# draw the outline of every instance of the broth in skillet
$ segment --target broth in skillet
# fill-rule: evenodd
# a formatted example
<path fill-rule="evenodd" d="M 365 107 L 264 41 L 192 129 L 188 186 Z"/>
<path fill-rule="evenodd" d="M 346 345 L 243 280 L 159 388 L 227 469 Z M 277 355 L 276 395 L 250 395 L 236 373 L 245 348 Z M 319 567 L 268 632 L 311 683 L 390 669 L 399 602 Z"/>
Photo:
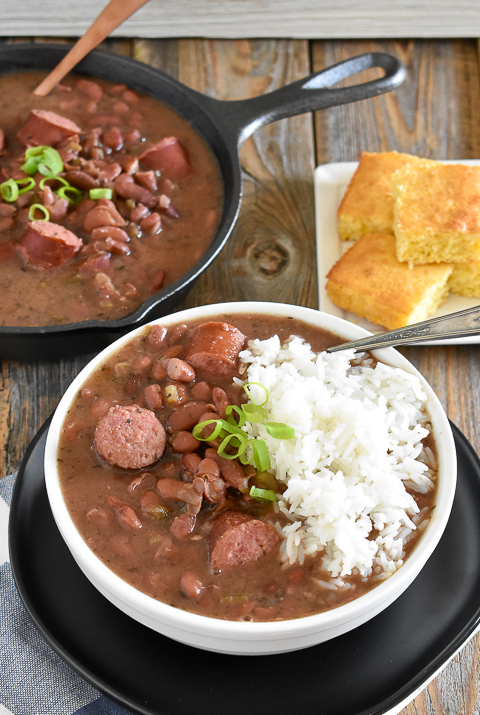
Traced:
<path fill-rule="evenodd" d="M 45 99 L 31 94 L 44 75 L 34 71 L 0 76 L 0 289 L 2 293 L 1 325 L 30 326 L 73 323 L 89 319 L 114 320 L 129 314 L 151 295 L 180 278 L 202 257 L 215 235 L 222 209 L 223 192 L 218 164 L 210 149 L 189 123 L 165 105 L 122 85 L 70 75 Z"/>

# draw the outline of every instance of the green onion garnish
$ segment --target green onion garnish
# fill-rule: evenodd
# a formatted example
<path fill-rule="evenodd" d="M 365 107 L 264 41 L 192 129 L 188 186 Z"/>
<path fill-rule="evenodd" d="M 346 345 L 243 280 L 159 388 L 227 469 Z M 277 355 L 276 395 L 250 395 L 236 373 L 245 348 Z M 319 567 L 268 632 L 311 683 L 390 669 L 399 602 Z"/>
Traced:
<path fill-rule="evenodd" d="M 48 210 L 43 204 L 35 203 L 30 206 L 28 213 L 28 220 L 33 221 L 38 220 L 47 221 L 51 218 Z M 35 218 L 36 211 L 41 211 L 44 215 L 44 217 L 39 219 Z"/>
<path fill-rule="evenodd" d="M 96 200 L 101 198 L 112 199 L 113 195 L 113 190 L 109 188 L 94 188 L 89 190 L 89 195 L 90 199 Z"/>
<path fill-rule="evenodd" d="M 294 428 L 293 428 L 286 424 L 283 423 L 267 422 L 264 425 L 269 435 L 277 439 L 290 439 L 294 438 L 295 434 Z"/>
<path fill-rule="evenodd" d="M 25 152 L 25 163 L 20 167 L 27 175 L 32 175 L 38 172 L 49 178 L 53 178 L 63 170 L 63 162 L 59 153 L 53 147 L 47 146 L 30 147 Z"/>
<path fill-rule="evenodd" d="M 0 194 L 3 200 L 7 202 L 13 202 L 17 199 L 19 194 L 19 190 L 17 182 L 13 179 L 8 179 L 10 180 L 5 181 L 0 184 Z"/>
<path fill-rule="evenodd" d="M 276 502 L 276 495 L 274 490 L 270 490 L 258 488 L 252 485 L 249 492 L 250 496 L 260 501 L 265 501 Z"/>
<path fill-rule="evenodd" d="M 267 389 L 263 384 L 255 382 L 250 382 L 245 384 L 243 388 L 252 403 L 258 407 L 263 406 L 268 401 L 269 393 Z M 258 403 L 253 399 L 250 388 L 253 385 L 258 386 L 263 390 L 265 394 L 265 398 L 262 402 Z"/>
<path fill-rule="evenodd" d="M 56 193 L 59 197 L 67 199 L 71 205 L 76 205 L 82 200 L 83 196 L 83 192 L 76 188 L 70 185 L 66 185 L 68 186 L 63 186 L 56 191 Z"/>
<path fill-rule="evenodd" d="M 241 406 L 244 413 L 246 421 L 253 423 L 262 423 L 268 417 L 268 413 L 263 407 L 253 404 L 245 404 Z"/>
<path fill-rule="evenodd" d="M 64 186 L 69 187 L 70 185 L 67 180 L 62 177 L 59 176 L 51 177 L 44 176 L 39 182 L 39 188 L 43 190 L 46 184 L 47 184 L 48 187 L 50 185 L 46 182 L 53 181 L 58 182 Z"/>
<path fill-rule="evenodd" d="M 234 405 L 228 405 L 225 410 L 227 421 L 231 424 L 240 427 L 244 425 L 246 420 L 244 412 L 238 406 Z M 238 421 L 236 420 L 232 413 L 235 412 L 238 416 Z"/>
<path fill-rule="evenodd" d="M 223 440 L 219 446 L 217 452 L 220 456 L 228 459 L 232 459 L 239 458 L 244 452 L 246 448 L 247 444 L 247 436 L 243 432 L 244 437 L 243 439 L 239 437 L 239 435 L 233 433 L 227 435 Z M 227 445 L 237 450 L 236 453 L 226 452 Z"/>
<path fill-rule="evenodd" d="M 23 179 L 16 180 L 19 190 L 18 194 L 23 194 L 28 192 L 36 186 L 35 180 L 31 177 L 26 177 Z"/>
<path fill-rule="evenodd" d="M 256 468 L 260 471 L 265 471 L 271 468 L 271 464 L 270 459 L 266 445 L 264 439 L 254 439 L 251 445 L 253 452 L 253 457 Z"/>
<path fill-rule="evenodd" d="M 192 429 L 192 434 L 197 440 L 202 441 L 212 441 L 218 437 L 223 429 L 222 420 L 216 419 L 211 419 L 199 423 Z M 215 424 L 215 427 L 211 434 L 205 437 L 203 433 L 204 428 L 211 424 Z"/>

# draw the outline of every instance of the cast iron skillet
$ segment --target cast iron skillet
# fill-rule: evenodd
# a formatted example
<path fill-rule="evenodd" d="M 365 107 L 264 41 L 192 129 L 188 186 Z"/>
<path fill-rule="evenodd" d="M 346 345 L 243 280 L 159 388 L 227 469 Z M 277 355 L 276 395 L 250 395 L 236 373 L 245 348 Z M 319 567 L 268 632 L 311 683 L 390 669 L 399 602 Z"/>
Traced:
<path fill-rule="evenodd" d="M 112 321 L 92 320 L 69 324 L 39 327 L 0 327 L 0 359 L 56 359 L 100 350 L 122 334 L 152 319 L 169 313 L 183 298 L 199 276 L 211 263 L 226 243 L 239 212 L 242 194 L 239 147 L 259 127 L 282 118 L 373 97 L 397 88 L 407 76 L 403 64 L 395 57 L 382 53 L 368 53 L 346 60 L 311 76 L 259 97 L 237 101 L 220 101 L 196 92 L 156 69 L 134 60 L 94 50 L 75 68 L 75 72 L 125 84 L 161 100 L 187 119 L 205 139 L 218 161 L 224 186 L 224 207 L 217 233 L 210 247 L 194 267 L 180 279 L 145 301 L 136 311 L 121 319 Z M 51 70 L 69 50 L 65 46 L 52 44 L 13 44 L 0 47 L 0 74 L 36 69 Z M 385 74 L 379 79 L 343 88 L 329 88 L 340 81 L 373 67 L 381 68 Z"/>

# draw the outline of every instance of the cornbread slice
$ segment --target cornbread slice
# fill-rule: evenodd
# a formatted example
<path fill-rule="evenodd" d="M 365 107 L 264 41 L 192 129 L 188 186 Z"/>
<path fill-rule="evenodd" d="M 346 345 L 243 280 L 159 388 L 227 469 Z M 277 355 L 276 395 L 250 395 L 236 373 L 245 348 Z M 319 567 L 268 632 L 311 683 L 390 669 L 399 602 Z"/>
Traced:
<path fill-rule="evenodd" d="M 362 152 L 357 170 L 351 180 L 337 212 L 339 237 L 343 240 L 357 240 L 362 234 L 376 232 L 393 233 L 393 199 L 391 183 L 391 177 L 396 170 L 411 162 L 419 162 L 419 158 L 409 154 L 392 151 L 377 153 Z"/>
<path fill-rule="evenodd" d="M 449 279 L 449 287 L 451 291 L 459 295 L 470 297 L 480 297 L 480 260 L 475 260 L 468 263 L 455 264 Z"/>
<path fill-rule="evenodd" d="M 423 320 L 430 316 L 448 296 L 447 282 L 453 266 L 445 264 L 432 264 L 409 267 L 407 263 L 400 263 L 395 256 L 395 236 L 382 233 L 364 234 L 339 260 L 331 269 L 327 276 L 327 292 L 333 303 L 342 308 L 383 326 L 388 329 L 403 327 Z"/>
<path fill-rule="evenodd" d="M 480 258 L 480 167 L 457 164 L 428 163 L 409 164 L 398 170 L 391 178 L 395 202 L 393 231 L 396 239 L 397 260 L 413 264 L 438 262 L 463 263 Z"/>

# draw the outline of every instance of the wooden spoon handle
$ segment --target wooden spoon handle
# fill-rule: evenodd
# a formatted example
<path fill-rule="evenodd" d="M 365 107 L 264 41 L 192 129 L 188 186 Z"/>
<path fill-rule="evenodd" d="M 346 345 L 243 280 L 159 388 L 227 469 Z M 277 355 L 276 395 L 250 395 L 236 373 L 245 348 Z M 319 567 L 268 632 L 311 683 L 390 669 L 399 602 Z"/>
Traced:
<path fill-rule="evenodd" d="M 111 0 L 84 34 L 76 43 L 64 58 L 38 86 L 33 93 L 38 96 L 46 96 L 81 59 L 105 39 L 108 35 L 145 4 L 149 0 Z"/>

